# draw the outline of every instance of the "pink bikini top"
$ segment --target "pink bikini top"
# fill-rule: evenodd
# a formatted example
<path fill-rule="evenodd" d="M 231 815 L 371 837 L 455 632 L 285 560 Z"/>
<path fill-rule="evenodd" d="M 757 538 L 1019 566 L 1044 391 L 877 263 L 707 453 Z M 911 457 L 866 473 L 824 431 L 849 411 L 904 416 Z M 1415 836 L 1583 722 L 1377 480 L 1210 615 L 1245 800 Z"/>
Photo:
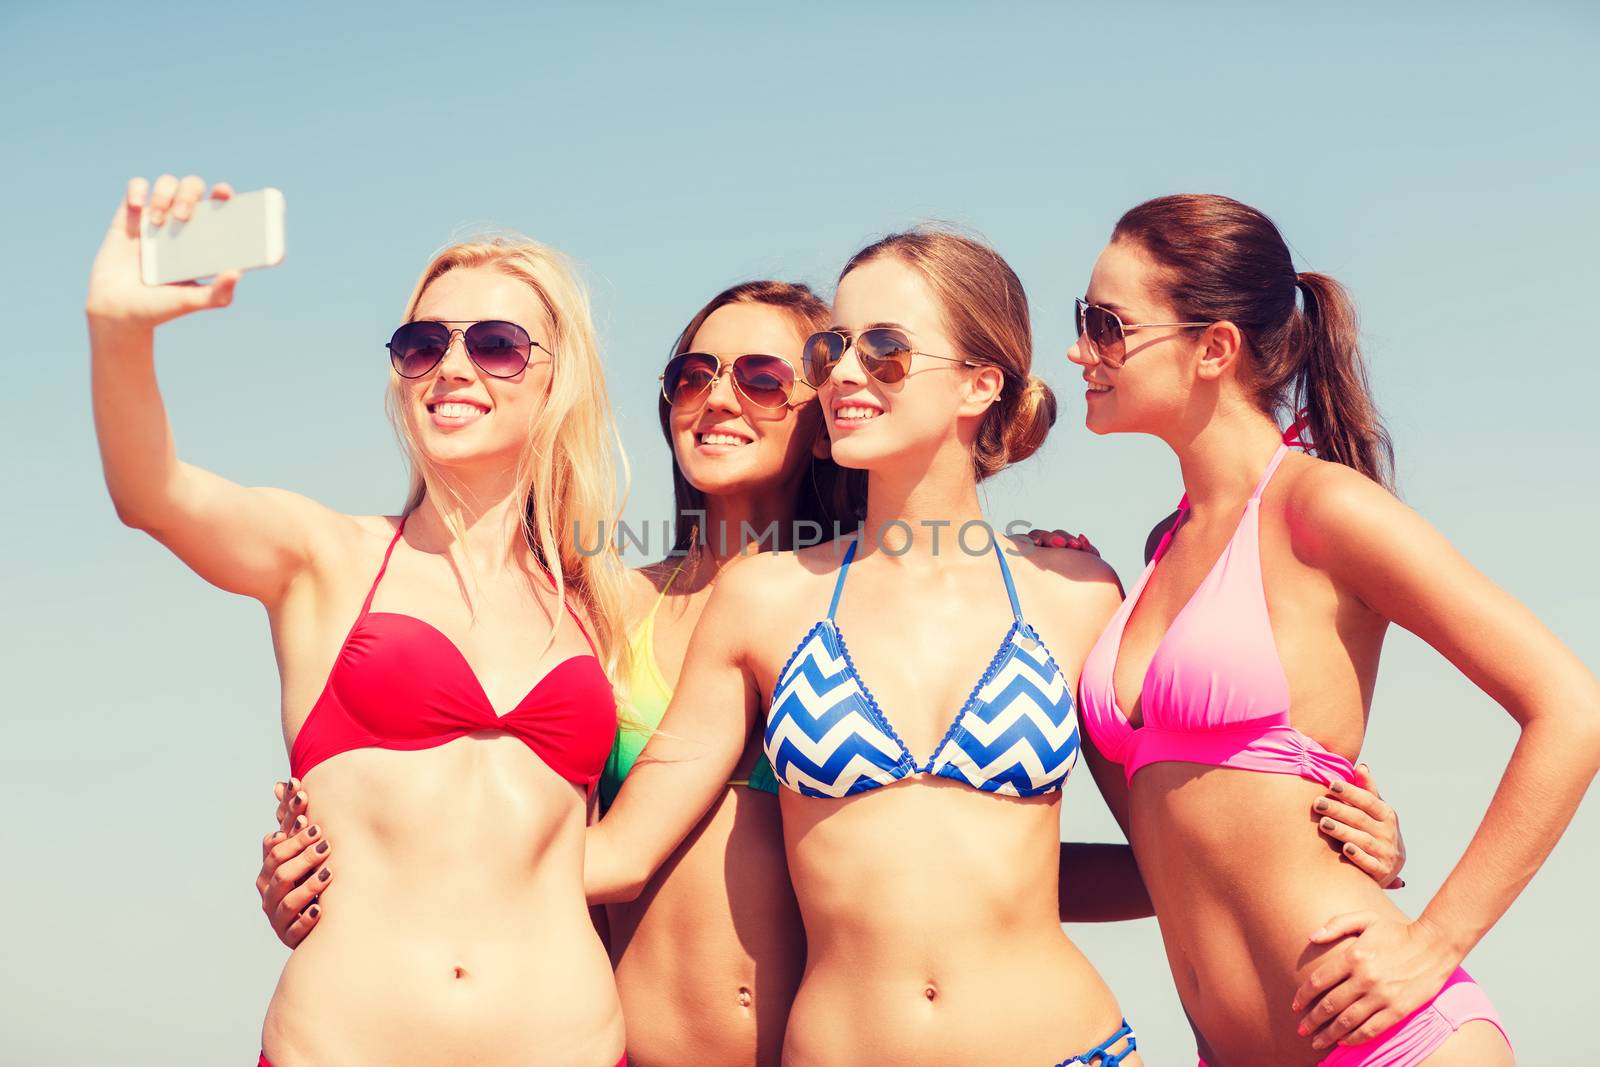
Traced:
<path fill-rule="evenodd" d="M 1323 785 L 1355 779 L 1349 760 L 1328 750 L 1289 724 L 1289 690 L 1272 634 L 1263 584 L 1259 543 L 1259 508 L 1261 495 L 1286 454 L 1291 437 L 1287 434 L 1245 507 L 1239 525 L 1213 567 L 1158 644 L 1140 689 L 1143 724 L 1135 729 L 1116 703 L 1113 674 L 1128 619 L 1188 510 L 1188 497 L 1144 572 L 1091 651 L 1080 676 L 1080 714 L 1090 738 L 1106 757 L 1123 765 L 1128 781 L 1146 764 L 1174 761 L 1300 776 Z"/>
<path fill-rule="evenodd" d="M 410 615 L 369 610 L 405 524 L 401 520 L 357 618 L 336 659 L 325 686 L 293 742 L 290 755 L 291 775 L 301 779 L 322 761 L 348 751 L 370 747 L 409 751 L 433 748 L 478 731 L 499 731 L 518 738 L 563 779 L 588 790 L 594 785 L 609 754 L 617 725 L 613 690 L 596 654 L 581 654 L 559 662 L 508 713 L 496 714 L 477 676 L 457 646 L 435 626 Z M 594 652 L 594 643 L 569 605 L 567 610 Z"/>

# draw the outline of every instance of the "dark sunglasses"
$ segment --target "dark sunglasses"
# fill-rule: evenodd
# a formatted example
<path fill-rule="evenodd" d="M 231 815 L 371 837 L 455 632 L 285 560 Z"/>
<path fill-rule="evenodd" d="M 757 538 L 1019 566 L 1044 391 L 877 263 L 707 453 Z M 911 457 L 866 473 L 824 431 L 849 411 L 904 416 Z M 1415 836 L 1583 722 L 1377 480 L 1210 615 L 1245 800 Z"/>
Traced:
<path fill-rule="evenodd" d="M 1116 313 L 1102 306 L 1087 303 L 1081 298 L 1075 300 L 1078 339 L 1086 340 L 1090 352 L 1101 362 L 1114 369 L 1122 367 L 1126 359 L 1126 333 L 1142 329 L 1163 327 L 1174 328 L 1192 328 L 1210 326 L 1212 322 L 1143 323 L 1129 324 L 1123 323 Z"/>
<path fill-rule="evenodd" d="M 912 356 L 921 355 L 977 368 L 983 364 L 968 360 L 922 352 L 913 349 L 908 338 L 898 330 L 880 327 L 866 330 L 853 337 L 839 331 L 824 331 L 813 334 L 805 341 L 804 364 L 807 381 L 815 388 L 819 388 L 829 377 L 848 349 L 853 345 L 864 371 L 880 383 L 892 384 L 903 380 L 909 372 Z"/>
<path fill-rule="evenodd" d="M 798 376 L 793 365 L 782 357 L 760 354 L 744 354 L 724 363 L 712 354 L 691 352 L 679 355 L 670 360 L 660 378 L 663 396 L 671 406 L 702 403 L 709 395 L 717 379 L 726 371 L 730 372 L 734 389 L 744 401 L 759 409 L 776 410 L 786 407 L 792 399 Z"/>
<path fill-rule="evenodd" d="M 480 371 L 495 378 L 512 378 L 521 373 L 529 364 L 532 348 L 548 349 L 532 339 L 524 328 L 512 322 L 497 320 L 429 320 L 408 322 L 397 329 L 386 346 L 394 369 L 400 376 L 410 379 L 420 378 L 432 371 L 444 358 L 456 334 L 461 333 L 467 356 Z M 466 326 L 452 330 L 451 326 Z"/>

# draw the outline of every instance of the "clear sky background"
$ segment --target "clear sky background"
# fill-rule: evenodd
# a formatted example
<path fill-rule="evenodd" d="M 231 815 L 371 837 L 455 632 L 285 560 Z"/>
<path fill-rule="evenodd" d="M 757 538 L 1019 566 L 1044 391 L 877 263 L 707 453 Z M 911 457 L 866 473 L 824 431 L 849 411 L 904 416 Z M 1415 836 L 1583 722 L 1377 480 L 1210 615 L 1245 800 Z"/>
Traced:
<path fill-rule="evenodd" d="M 655 428 L 655 377 L 676 332 L 701 303 L 730 282 L 770 275 L 829 287 L 844 258 L 871 238 L 921 219 L 956 220 L 989 237 L 1019 272 L 1034 302 L 1037 371 L 1060 390 L 1063 416 L 1043 452 L 986 487 L 990 516 L 1088 530 L 1126 580 L 1137 574 L 1145 531 L 1180 495 L 1177 466 L 1156 441 L 1087 435 L 1077 372 L 1065 360 L 1074 298 L 1118 214 L 1148 196 L 1184 191 L 1227 192 L 1272 214 L 1291 241 L 1299 268 L 1328 271 L 1355 291 L 1377 394 L 1394 434 L 1402 495 L 1598 666 L 1595 475 L 1600 357 L 1595 340 L 1600 13 L 1577 1 L 1516 5 L 1046 4 L 510 5 L 465 14 L 447 5 L 254 5 L 246 11 L 140 5 L 7 4 L 0 11 L 0 124 L 7 391 L 0 651 L 5 671 L 0 900 L 0 1063 L 248 1063 L 284 953 L 263 921 L 252 885 L 275 779 L 287 774 L 268 631 L 258 606 L 208 588 L 150 540 L 118 525 L 102 486 L 90 420 L 82 300 L 91 258 L 128 176 L 173 171 L 285 191 L 289 254 L 281 268 L 245 277 L 234 307 L 162 328 L 158 362 L 182 456 L 248 484 L 285 485 L 349 512 L 393 511 L 403 501 L 403 465 L 382 411 L 386 341 L 419 269 L 451 236 L 486 224 L 521 229 L 574 255 L 591 283 L 612 393 L 635 474 L 629 516 L 667 515 L 669 455 Z M 1396 632 L 1385 655 L 1367 753 L 1403 821 L 1412 855 L 1401 906 L 1418 912 L 1470 838 L 1517 734 L 1510 719 L 1418 640 Z M 1600 948 L 1593 904 L 1600 817 L 1592 798 L 1543 872 L 1467 963 L 1492 994 L 1527 1064 L 1591 1063 L 1592 968 Z M 1119 995 L 1153 1065 L 1193 1062 L 1153 921 L 1072 931 Z M 1116 837 L 1086 773 L 1068 789 L 1063 828 L 1073 838 Z"/>

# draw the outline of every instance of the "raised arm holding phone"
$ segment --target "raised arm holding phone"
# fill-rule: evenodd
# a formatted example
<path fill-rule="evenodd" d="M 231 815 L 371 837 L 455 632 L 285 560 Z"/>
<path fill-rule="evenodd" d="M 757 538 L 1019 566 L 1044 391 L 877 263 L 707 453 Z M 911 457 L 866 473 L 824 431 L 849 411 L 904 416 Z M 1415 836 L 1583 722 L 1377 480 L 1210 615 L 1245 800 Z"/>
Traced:
<path fill-rule="evenodd" d="M 282 723 L 293 769 L 316 789 L 316 810 L 305 809 L 307 841 L 340 841 L 341 879 L 319 878 L 332 910 L 315 944 L 289 958 L 267 1012 L 261 1062 L 283 1066 L 563 1062 L 608 1067 L 624 1056 L 621 1011 L 604 949 L 588 921 L 581 880 L 586 798 L 610 749 L 616 710 L 603 665 L 615 657 L 621 570 L 613 556 L 582 557 L 570 542 L 572 528 L 611 517 L 610 416 L 585 298 L 559 255 L 531 242 L 506 240 L 451 246 L 427 265 L 390 346 L 389 388 L 414 474 L 401 516 L 347 516 L 287 490 L 244 487 L 179 459 L 153 367 L 156 327 L 183 314 L 230 304 L 239 275 L 226 269 L 209 283 L 147 286 L 140 279 L 139 227 L 183 223 L 203 200 L 227 201 L 230 187 L 169 177 L 131 181 L 93 266 L 87 303 L 95 419 L 108 488 L 122 521 L 157 538 L 211 585 L 255 598 L 266 607 L 282 679 Z"/>

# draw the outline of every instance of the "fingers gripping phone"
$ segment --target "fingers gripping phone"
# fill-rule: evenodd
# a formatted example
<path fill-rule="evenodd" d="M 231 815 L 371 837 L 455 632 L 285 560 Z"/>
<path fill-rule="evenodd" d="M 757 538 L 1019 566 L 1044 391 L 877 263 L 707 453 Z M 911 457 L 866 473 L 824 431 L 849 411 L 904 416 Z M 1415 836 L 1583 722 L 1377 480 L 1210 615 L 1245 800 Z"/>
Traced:
<path fill-rule="evenodd" d="M 159 227 L 151 226 L 148 212 L 144 213 L 140 227 L 141 278 L 145 285 L 160 285 L 209 277 L 228 270 L 245 270 L 278 265 L 284 257 L 284 197 L 278 189 L 268 188 L 238 195 L 226 200 L 207 200 L 197 203 L 188 221 L 169 218 Z"/>

